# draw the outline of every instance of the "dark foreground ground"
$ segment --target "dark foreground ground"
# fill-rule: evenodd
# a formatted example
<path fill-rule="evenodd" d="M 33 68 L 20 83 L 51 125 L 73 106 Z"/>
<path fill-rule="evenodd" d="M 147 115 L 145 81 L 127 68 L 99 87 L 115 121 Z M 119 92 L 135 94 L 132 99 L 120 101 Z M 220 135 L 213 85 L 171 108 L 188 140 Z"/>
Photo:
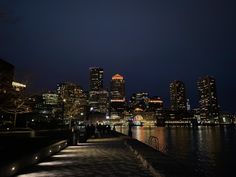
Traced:
<path fill-rule="evenodd" d="M 0 148 L 0 158 L 1 156 L 0 166 L 6 165 L 6 164 L 16 160 L 23 157 L 28 154 L 36 152 L 44 147 L 48 146 L 51 144 L 53 144 L 61 140 L 60 138 L 41 137 L 29 138 L 31 137 L 26 138 L 22 137 L 0 137 L 0 143 L 1 141 Z"/>

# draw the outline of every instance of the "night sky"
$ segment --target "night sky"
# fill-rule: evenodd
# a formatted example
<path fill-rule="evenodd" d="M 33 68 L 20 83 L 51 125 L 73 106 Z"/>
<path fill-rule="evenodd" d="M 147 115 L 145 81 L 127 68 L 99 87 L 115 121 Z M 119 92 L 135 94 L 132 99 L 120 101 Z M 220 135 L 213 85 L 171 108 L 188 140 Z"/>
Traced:
<path fill-rule="evenodd" d="M 10 62 L 16 66 L 16 79 L 23 82 L 27 82 L 30 90 L 36 92 L 55 89 L 58 82 L 71 81 L 80 84 L 84 89 L 88 89 L 89 66 L 99 66 L 105 69 L 105 86 L 109 88 L 109 82 L 113 74 L 119 73 L 125 76 L 127 96 L 134 92 L 143 91 L 150 92 L 151 96 L 161 96 L 165 102 L 165 107 L 169 106 L 169 83 L 173 80 L 181 80 L 186 83 L 187 95 L 191 102 L 192 107 L 197 106 L 197 87 L 196 82 L 200 76 L 209 75 L 216 77 L 219 103 L 223 110 L 235 113 L 236 87 L 235 73 L 236 65 L 236 0 L 230 0 L 32 0 L 0 0 L 0 58 Z"/>

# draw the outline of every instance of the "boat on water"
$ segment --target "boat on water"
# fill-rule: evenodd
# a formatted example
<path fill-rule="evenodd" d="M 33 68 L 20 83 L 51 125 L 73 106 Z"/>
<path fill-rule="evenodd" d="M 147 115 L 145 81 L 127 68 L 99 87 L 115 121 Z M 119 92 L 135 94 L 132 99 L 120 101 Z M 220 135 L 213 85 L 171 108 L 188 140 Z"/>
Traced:
<path fill-rule="evenodd" d="M 133 126 L 144 126 L 144 122 L 135 121 L 130 124 Z"/>

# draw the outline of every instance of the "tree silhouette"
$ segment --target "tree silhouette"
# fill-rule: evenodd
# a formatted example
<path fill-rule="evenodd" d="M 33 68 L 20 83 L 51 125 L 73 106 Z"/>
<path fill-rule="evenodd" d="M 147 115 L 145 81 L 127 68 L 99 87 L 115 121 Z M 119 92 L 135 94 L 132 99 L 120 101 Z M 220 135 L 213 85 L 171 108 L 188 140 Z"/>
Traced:
<path fill-rule="evenodd" d="M 14 115 L 13 126 L 16 127 L 16 123 L 18 114 L 22 114 L 31 112 L 32 111 L 30 107 L 26 105 L 28 97 L 27 99 L 26 95 L 25 97 L 24 91 L 15 91 L 14 89 L 10 89 L 12 90 L 9 90 L 7 96 L 6 94 L 6 99 L 4 101 L 0 106 L 1 111 L 5 112 L 6 113 Z"/>

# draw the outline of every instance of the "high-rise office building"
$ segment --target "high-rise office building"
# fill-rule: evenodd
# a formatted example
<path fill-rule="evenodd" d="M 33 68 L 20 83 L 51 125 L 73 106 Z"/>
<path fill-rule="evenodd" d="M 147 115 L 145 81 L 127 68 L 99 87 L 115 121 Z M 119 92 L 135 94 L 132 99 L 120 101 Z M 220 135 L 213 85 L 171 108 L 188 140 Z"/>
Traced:
<path fill-rule="evenodd" d="M 104 72 L 102 68 L 96 67 L 91 67 L 90 69 L 89 67 L 90 73 L 90 91 L 98 91 L 103 89 L 103 74 Z"/>
<path fill-rule="evenodd" d="M 59 103 L 63 106 L 64 116 L 67 117 L 73 116 L 73 117 L 81 119 L 85 119 L 87 111 L 87 96 L 83 89 L 79 86 L 75 84 L 71 83 L 60 83 L 62 84 L 58 84 L 57 92 L 59 97 Z"/>
<path fill-rule="evenodd" d="M 149 93 L 145 92 L 138 92 L 140 93 L 136 93 L 132 94 L 131 98 L 130 99 L 130 107 L 132 110 L 136 110 L 136 109 L 140 110 L 144 110 L 143 111 L 147 109 L 148 104 L 149 100 Z"/>
<path fill-rule="evenodd" d="M 210 119 L 212 120 L 218 117 L 219 113 L 219 109 L 218 105 L 216 89 L 216 82 L 214 78 L 209 76 L 205 76 L 201 78 L 200 78 L 197 83 L 198 87 L 199 96 L 200 114 L 201 118 L 204 119 Z"/>
<path fill-rule="evenodd" d="M 123 77 L 124 76 L 118 75 L 120 74 L 115 74 L 112 78 L 111 83 L 111 87 L 110 92 L 111 102 L 114 102 L 125 101 L 125 81 Z"/>
<path fill-rule="evenodd" d="M 97 113 L 107 113 L 108 111 L 109 99 L 109 95 L 108 91 L 104 90 L 103 87 L 103 77 L 104 71 L 102 68 L 98 67 L 91 67 L 90 69 L 89 67 L 90 73 L 90 85 L 89 98 L 89 102 L 90 112 Z"/>
<path fill-rule="evenodd" d="M 1 59 L 0 60 L 0 100 L 2 101 L 5 96 L 12 88 L 12 84 L 14 76 L 14 66 L 11 64 Z"/>
<path fill-rule="evenodd" d="M 186 92 L 184 83 L 182 81 L 178 81 L 177 80 L 173 81 L 170 85 L 170 98 L 171 110 L 176 111 L 185 111 L 187 110 L 186 97 Z"/>
<path fill-rule="evenodd" d="M 121 113 L 123 113 L 125 105 L 125 81 L 123 77 L 119 74 L 115 74 L 112 78 L 111 82 L 110 91 L 110 108 L 111 118 L 114 114 L 116 117 L 121 115 Z"/>
<path fill-rule="evenodd" d="M 154 111 L 161 110 L 163 109 L 163 102 L 160 97 L 153 97 L 149 99 L 148 102 L 148 109 L 146 110 L 150 111 Z"/>
<path fill-rule="evenodd" d="M 48 105 L 58 105 L 59 101 L 58 103 L 58 94 L 52 93 L 48 92 L 50 93 L 44 93 L 42 94 L 43 104 Z"/>
<path fill-rule="evenodd" d="M 90 112 L 93 113 L 108 113 L 109 101 L 109 95 L 108 91 L 104 90 L 99 90 L 101 91 L 90 91 L 89 94 L 89 102 Z"/>

